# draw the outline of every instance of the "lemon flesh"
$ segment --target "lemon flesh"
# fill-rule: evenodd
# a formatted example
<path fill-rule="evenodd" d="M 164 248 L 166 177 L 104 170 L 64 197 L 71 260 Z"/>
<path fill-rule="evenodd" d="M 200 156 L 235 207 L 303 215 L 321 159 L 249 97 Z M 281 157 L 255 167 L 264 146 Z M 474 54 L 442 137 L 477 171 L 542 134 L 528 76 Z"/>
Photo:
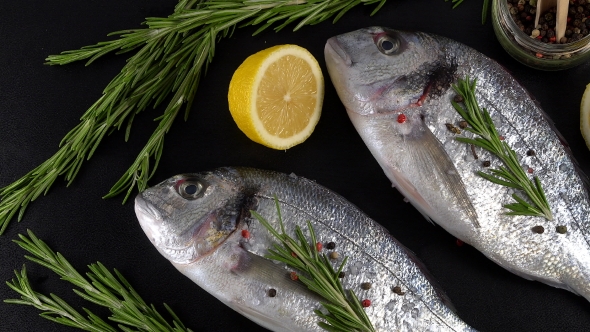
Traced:
<path fill-rule="evenodd" d="M 324 91 L 324 80 L 317 60 L 304 48 L 294 45 L 280 45 L 266 49 L 247 58 L 235 72 L 230 83 L 228 95 L 229 109 L 234 120 L 240 129 L 252 140 L 271 148 L 282 150 L 287 149 L 304 141 L 311 135 L 320 117 Z"/>
<path fill-rule="evenodd" d="M 590 84 L 588 84 L 583 95 L 581 103 L 580 114 L 581 115 L 580 122 L 580 126 L 582 135 L 585 141 L 588 148 L 590 149 Z"/>

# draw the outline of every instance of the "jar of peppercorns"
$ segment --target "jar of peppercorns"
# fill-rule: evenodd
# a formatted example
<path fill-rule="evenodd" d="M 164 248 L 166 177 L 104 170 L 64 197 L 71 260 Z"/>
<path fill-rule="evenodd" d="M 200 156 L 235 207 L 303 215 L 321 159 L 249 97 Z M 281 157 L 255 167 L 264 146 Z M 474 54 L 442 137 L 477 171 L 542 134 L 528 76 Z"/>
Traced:
<path fill-rule="evenodd" d="M 536 11 L 536 0 L 493 0 L 492 7 L 492 22 L 495 33 L 500 43 L 507 52 L 518 61 L 530 67 L 543 70 L 560 70 L 570 68 L 582 64 L 590 58 L 590 36 L 587 31 L 590 27 L 590 17 L 586 17 L 586 12 L 590 10 L 590 0 L 570 0 L 570 7 L 568 15 L 568 27 L 565 37 L 560 40 L 556 40 L 555 33 L 555 10 L 551 9 L 545 13 L 541 13 L 538 26 L 534 26 Z"/>

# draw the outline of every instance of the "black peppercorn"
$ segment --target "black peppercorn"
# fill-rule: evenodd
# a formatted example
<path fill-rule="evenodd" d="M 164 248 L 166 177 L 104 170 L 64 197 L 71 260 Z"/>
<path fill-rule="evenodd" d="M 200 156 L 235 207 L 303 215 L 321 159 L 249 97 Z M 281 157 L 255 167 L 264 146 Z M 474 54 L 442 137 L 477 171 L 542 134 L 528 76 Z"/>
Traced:
<path fill-rule="evenodd" d="M 484 160 L 482 164 L 483 166 L 484 167 L 489 167 L 491 164 L 491 162 L 487 160 L 485 162 Z"/>
<path fill-rule="evenodd" d="M 334 242 L 329 242 L 326 246 L 326 248 L 332 250 L 333 248 L 334 250 L 336 246 Z"/>
<path fill-rule="evenodd" d="M 345 277 L 345 273 L 344 272 L 340 272 L 338 276 L 338 278 L 342 279 L 343 278 Z"/>
<path fill-rule="evenodd" d="M 370 282 L 365 282 L 361 284 L 361 289 L 366 290 L 367 290 L 371 289 L 372 285 Z"/>
<path fill-rule="evenodd" d="M 460 103 L 464 101 L 463 97 L 460 95 L 455 95 L 453 99 L 456 103 Z"/>
<path fill-rule="evenodd" d="M 468 123 L 464 120 L 463 120 L 459 122 L 459 127 L 462 129 L 464 129 L 468 127 Z"/>
<path fill-rule="evenodd" d="M 530 229 L 535 233 L 540 234 L 542 234 L 544 231 L 544 227 L 542 226 L 535 226 Z"/>
<path fill-rule="evenodd" d="M 271 297 L 275 297 L 277 293 L 276 289 L 272 289 L 272 288 L 268 290 L 268 296 Z"/>
<path fill-rule="evenodd" d="M 549 12 L 550 13 L 546 13 L 544 16 L 545 20 L 550 21 L 548 20 L 552 20 L 554 16 L 553 15 L 553 14 Z"/>
<path fill-rule="evenodd" d="M 531 150 L 528 150 L 526 154 L 528 155 L 526 156 L 535 156 L 536 154 L 534 150 L 530 149 Z"/>
<path fill-rule="evenodd" d="M 567 227 L 565 226 L 557 226 L 556 229 L 557 232 L 561 234 L 563 234 L 567 233 Z"/>

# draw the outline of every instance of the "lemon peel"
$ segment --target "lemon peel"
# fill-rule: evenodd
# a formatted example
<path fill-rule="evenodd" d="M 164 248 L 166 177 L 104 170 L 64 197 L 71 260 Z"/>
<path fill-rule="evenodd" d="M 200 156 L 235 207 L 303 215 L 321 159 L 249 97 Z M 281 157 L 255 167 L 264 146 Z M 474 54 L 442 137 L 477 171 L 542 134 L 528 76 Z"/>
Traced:
<path fill-rule="evenodd" d="M 590 84 L 588 84 L 582 97 L 580 109 L 580 127 L 582 135 L 585 141 L 588 148 L 590 149 Z"/>

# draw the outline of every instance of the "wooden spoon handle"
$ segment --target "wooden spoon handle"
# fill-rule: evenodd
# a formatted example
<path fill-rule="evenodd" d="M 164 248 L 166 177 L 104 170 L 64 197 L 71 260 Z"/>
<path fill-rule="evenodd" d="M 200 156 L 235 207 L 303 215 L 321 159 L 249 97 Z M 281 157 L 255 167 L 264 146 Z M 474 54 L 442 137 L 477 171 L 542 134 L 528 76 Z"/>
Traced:
<path fill-rule="evenodd" d="M 566 28 L 567 24 L 567 18 L 569 6 L 569 0 L 558 0 L 557 6 L 556 21 L 556 42 L 558 43 L 565 35 Z"/>

